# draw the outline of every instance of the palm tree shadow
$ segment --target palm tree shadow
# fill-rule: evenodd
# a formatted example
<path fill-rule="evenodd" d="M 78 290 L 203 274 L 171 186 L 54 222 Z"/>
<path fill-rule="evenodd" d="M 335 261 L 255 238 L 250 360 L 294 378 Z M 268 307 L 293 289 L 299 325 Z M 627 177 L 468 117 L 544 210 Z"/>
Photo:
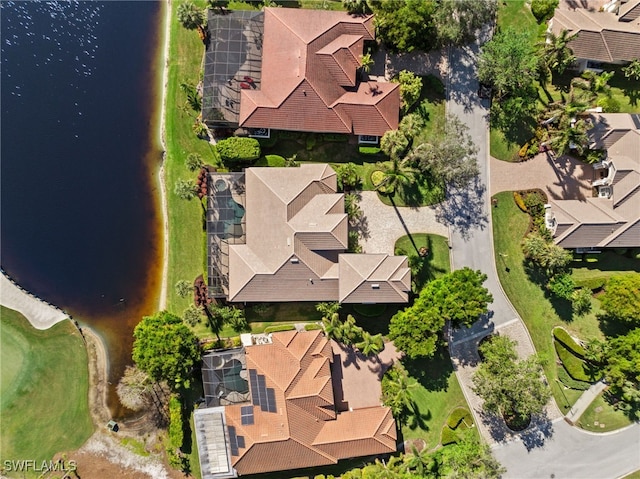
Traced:
<path fill-rule="evenodd" d="M 405 412 L 405 421 L 408 427 L 412 430 L 419 429 L 423 431 L 428 431 L 430 427 L 426 424 L 432 417 L 431 413 L 428 409 L 426 413 L 421 412 L 418 404 L 413 400 L 411 400 L 410 405 Z"/>

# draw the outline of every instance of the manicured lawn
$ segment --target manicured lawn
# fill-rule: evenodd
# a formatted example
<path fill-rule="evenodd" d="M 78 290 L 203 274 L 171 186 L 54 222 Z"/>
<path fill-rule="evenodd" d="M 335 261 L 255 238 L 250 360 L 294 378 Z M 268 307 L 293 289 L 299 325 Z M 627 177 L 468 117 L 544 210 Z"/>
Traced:
<path fill-rule="evenodd" d="M 504 29 L 509 26 L 515 28 L 519 31 L 527 31 L 532 43 L 535 43 L 544 32 L 546 26 L 545 22 L 539 25 L 536 19 L 531 12 L 529 2 L 525 0 L 510 0 L 498 2 L 498 9 L 497 22 L 499 28 Z"/>
<path fill-rule="evenodd" d="M 81 446 L 94 431 L 88 408 L 88 372 L 86 351 L 82 338 L 70 321 L 64 321 L 45 331 L 35 330 L 19 312 L 0 306 L 1 319 L 0 324 L 0 374 L 1 460 L 33 459 L 37 461 L 50 460 L 56 453 L 75 449 Z"/>
<path fill-rule="evenodd" d="M 566 401 L 558 384 L 555 364 L 556 360 L 551 331 L 556 326 L 562 326 L 573 335 L 585 340 L 595 337 L 603 338 L 595 312 L 582 317 L 572 317 L 570 305 L 566 302 L 551 300 L 545 293 L 544 289 L 527 274 L 524 267 L 524 257 L 520 244 L 529 224 L 529 217 L 516 206 L 511 192 L 504 192 L 495 196 L 498 200 L 498 206 L 492 208 L 493 220 L 494 247 L 497 263 L 496 267 L 503 289 L 525 323 L 539 355 L 545 362 L 544 369 L 557 402 L 563 412 L 567 412 Z M 580 394 L 574 396 L 569 390 L 565 390 L 568 401 L 575 401 Z M 594 300 L 594 309 L 598 305 Z"/>
<path fill-rule="evenodd" d="M 408 256 L 416 256 L 421 260 L 419 266 L 412 269 L 412 280 L 421 289 L 424 284 L 429 281 L 450 272 L 450 265 L 448 239 L 439 235 L 421 233 L 417 233 L 410 236 L 403 236 L 396 241 L 394 248 L 395 254 L 405 254 Z M 419 258 L 418 251 L 422 247 L 428 248 L 428 254 L 423 258 Z"/>
<path fill-rule="evenodd" d="M 405 440 L 409 439 L 420 438 L 424 439 L 429 450 L 434 448 L 439 444 L 441 432 L 451 411 L 457 407 L 469 408 L 456 377 L 447 350 L 440 349 L 434 358 L 411 361 L 405 359 L 404 364 L 410 376 L 416 385 L 410 389 L 412 398 L 418 406 L 419 416 L 409 417 L 409 424 L 402 427 L 402 432 Z"/>
<path fill-rule="evenodd" d="M 524 142 L 528 141 L 527 135 L 521 137 L 522 142 L 509 142 L 500 130 L 494 128 L 490 130 L 490 153 L 493 157 L 503 161 L 514 162 L 518 162 L 520 158 L 519 158 L 518 154 L 521 147 Z"/>
<path fill-rule="evenodd" d="M 213 147 L 208 142 L 198 139 L 192 130 L 196 112 L 187 113 L 182 109 L 187 97 L 180 89 L 179 84 L 186 81 L 196 85 L 200 77 L 200 68 L 204 47 L 196 32 L 184 29 L 177 21 L 176 10 L 181 1 L 171 2 L 171 19 L 170 48 L 168 64 L 168 79 L 165 118 L 167 156 L 165 162 L 165 181 L 167 189 L 169 232 L 169 256 L 167 310 L 180 315 L 190 303 L 190 299 L 180 297 L 175 293 L 174 284 L 181 279 L 192 281 L 203 272 L 202 223 L 203 210 L 197 199 L 189 201 L 180 199 L 173 191 L 177 179 L 195 179 L 198 174 L 188 171 L 185 165 L 185 159 L 190 152 L 200 154 L 206 163 L 217 164 L 216 154 Z M 207 2 L 199 0 L 194 3 L 203 8 Z"/>
<path fill-rule="evenodd" d="M 632 424 L 628 417 L 624 412 L 617 410 L 607 402 L 604 396 L 605 393 L 601 393 L 591 404 L 579 419 L 577 424 L 582 428 L 589 431 L 598 432 L 606 432 L 615 430 Z"/>
<path fill-rule="evenodd" d="M 608 250 L 598 254 L 575 255 L 575 260 L 571 265 L 573 269 L 572 274 L 577 281 L 600 280 L 606 280 L 613 276 L 633 272 L 640 272 L 640 259 L 636 258 L 631 255 L 621 254 L 616 251 Z"/>

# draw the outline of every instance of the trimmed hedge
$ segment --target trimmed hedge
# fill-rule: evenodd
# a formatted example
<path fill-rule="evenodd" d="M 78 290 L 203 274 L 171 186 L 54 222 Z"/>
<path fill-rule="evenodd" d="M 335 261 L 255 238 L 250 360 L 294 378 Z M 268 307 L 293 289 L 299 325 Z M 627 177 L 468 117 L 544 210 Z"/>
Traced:
<path fill-rule="evenodd" d="M 554 338 L 558 341 L 570 351 L 577 356 L 582 359 L 584 359 L 586 352 L 584 348 L 574 340 L 566 330 L 560 327 L 553 328 L 553 334 Z"/>
<path fill-rule="evenodd" d="M 568 374 L 574 379 L 581 381 L 592 382 L 591 378 L 588 376 L 586 368 L 586 362 L 574 355 L 558 341 L 554 339 L 554 345 L 557 354 Z"/>
<path fill-rule="evenodd" d="M 461 422 L 464 420 L 469 425 L 472 421 L 470 413 L 466 408 L 460 407 L 453 410 L 447 419 L 447 426 L 452 429 L 456 429 L 460 426 L 464 428 L 468 427 L 465 423 Z"/>
<path fill-rule="evenodd" d="M 369 155 L 374 155 L 378 154 L 382 151 L 379 147 L 367 146 L 360 146 L 359 148 L 359 152 L 360 154 Z"/>
<path fill-rule="evenodd" d="M 441 435 L 441 444 L 444 446 L 457 443 L 459 439 L 455 431 L 445 425 L 442 430 Z"/>
<path fill-rule="evenodd" d="M 520 193 L 514 191 L 513 194 L 514 200 L 519 209 L 525 213 L 528 213 L 527 208 L 524 202 L 524 200 L 520 194 Z"/>
<path fill-rule="evenodd" d="M 265 334 L 284 331 L 290 331 L 295 329 L 295 325 L 291 324 L 284 324 L 280 325 L 275 325 L 266 327 L 264 331 Z"/>
<path fill-rule="evenodd" d="M 260 158 L 255 164 L 255 166 L 266 167 L 284 167 L 286 160 L 282 156 L 278 155 L 267 155 Z"/>
<path fill-rule="evenodd" d="M 558 378 L 562 384 L 571 389 L 583 391 L 589 389 L 591 383 L 584 381 L 579 381 L 572 378 L 571 377 L 563 366 L 557 366 L 557 374 Z"/>
<path fill-rule="evenodd" d="M 305 328 L 304 326 L 305 331 L 321 330 L 323 329 L 322 326 L 316 323 L 308 323 L 310 324 L 305 324 Z"/>
<path fill-rule="evenodd" d="M 260 157 L 260 145 L 257 139 L 253 138 L 239 137 L 230 137 L 217 142 L 216 147 L 223 163 L 227 166 L 232 166 L 238 163 L 245 163 L 254 161 Z"/>
<path fill-rule="evenodd" d="M 591 290 L 591 291 L 595 291 L 600 289 L 604 287 L 607 281 L 607 277 L 592 277 L 594 278 L 574 279 L 574 282 L 577 288 L 587 288 Z"/>

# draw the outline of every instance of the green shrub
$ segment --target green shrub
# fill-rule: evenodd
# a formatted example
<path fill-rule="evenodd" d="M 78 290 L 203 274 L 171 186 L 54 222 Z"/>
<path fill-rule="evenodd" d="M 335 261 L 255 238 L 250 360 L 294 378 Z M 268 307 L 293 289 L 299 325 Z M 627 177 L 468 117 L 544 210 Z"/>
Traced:
<path fill-rule="evenodd" d="M 276 155 L 266 155 L 256 162 L 255 166 L 281 167 L 285 166 L 285 160 L 282 156 Z"/>
<path fill-rule="evenodd" d="M 612 97 L 603 97 L 597 100 L 597 106 L 602 107 L 604 113 L 616 113 L 620 112 L 621 107 L 619 101 Z"/>
<path fill-rule="evenodd" d="M 586 362 L 575 355 L 571 353 L 571 351 L 563 346 L 557 339 L 554 344 L 557 354 L 563 365 L 566 370 L 572 378 L 581 381 L 593 382 L 593 380 L 589 377 Z"/>
<path fill-rule="evenodd" d="M 557 297 L 568 300 L 571 300 L 573 292 L 575 288 L 575 284 L 572 276 L 568 273 L 561 273 L 553 276 L 549 282 L 547 286 L 549 290 L 553 294 Z"/>
<path fill-rule="evenodd" d="M 558 6 L 559 0 L 532 0 L 531 5 L 531 9 L 532 13 L 536 19 L 539 24 L 548 20 L 552 18 L 554 11 Z"/>
<path fill-rule="evenodd" d="M 527 213 L 527 209 L 523 199 L 519 192 L 513 192 L 513 194 L 514 200 L 519 209 L 524 212 Z"/>
<path fill-rule="evenodd" d="M 312 133 L 307 136 L 306 141 L 306 150 L 309 151 L 313 150 L 317 143 L 317 138 L 315 134 Z"/>
<path fill-rule="evenodd" d="M 560 327 L 553 328 L 553 334 L 554 338 L 573 353 L 583 359 L 586 353 L 585 349 L 572 338 L 568 332 L 564 329 Z"/>
<path fill-rule="evenodd" d="M 604 287 L 607 281 L 607 277 L 590 277 L 592 278 L 576 279 L 574 281 L 576 287 L 586 288 L 592 291 L 598 290 Z"/>
<path fill-rule="evenodd" d="M 457 429 L 460 426 L 464 428 L 468 427 L 463 423 L 463 419 L 467 424 L 473 423 L 469 412 L 466 408 L 460 407 L 453 410 L 447 419 L 446 425 L 453 430 Z"/>
<path fill-rule="evenodd" d="M 572 304 L 572 310 L 575 315 L 580 316 L 587 314 L 591 311 L 592 307 L 592 291 L 587 288 L 581 288 L 575 290 L 572 294 L 571 298 Z"/>
<path fill-rule="evenodd" d="M 309 323 L 304 326 L 305 331 L 321 330 L 323 329 L 321 325 L 317 323 Z"/>
<path fill-rule="evenodd" d="M 216 148 L 221 157 L 223 163 L 229 167 L 234 166 L 240 163 L 246 163 L 254 161 L 260 157 L 260 146 L 259 141 L 253 138 L 235 137 L 231 137 L 219 141 L 216 145 Z"/>
<path fill-rule="evenodd" d="M 580 381 L 576 380 L 571 377 L 563 366 L 557 366 L 557 374 L 558 378 L 562 384 L 571 389 L 583 391 L 589 389 L 591 383 L 584 381 Z"/>
<path fill-rule="evenodd" d="M 379 147 L 369 146 L 359 146 L 359 152 L 360 154 L 369 155 L 374 155 L 378 154 L 382 151 Z"/>
<path fill-rule="evenodd" d="M 441 435 L 441 444 L 444 446 L 457 443 L 459 439 L 455 431 L 445 425 L 442 430 Z"/>
<path fill-rule="evenodd" d="M 532 190 L 524 193 L 523 198 L 524 203 L 528 213 L 532 216 L 542 216 L 544 212 L 544 205 L 547 201 L 544 193 L 538 190 Z"/>
<path fill-rule="evenodd" d="M 280 324 L 282 325 L 277 325 L 269 326 L 265 328 L 264 333 L 266 334 L 283 331 L 287 331 L 294 330 L 295 326 L 292 324 Z"/>
<path fill-rule="evenodd" d="M 335 169 L 339 187 L 342 189 L 349 189 L 357 187 L 361 182 L 357 167 L 354 163 L 350 162 L 339 166 Z"/>

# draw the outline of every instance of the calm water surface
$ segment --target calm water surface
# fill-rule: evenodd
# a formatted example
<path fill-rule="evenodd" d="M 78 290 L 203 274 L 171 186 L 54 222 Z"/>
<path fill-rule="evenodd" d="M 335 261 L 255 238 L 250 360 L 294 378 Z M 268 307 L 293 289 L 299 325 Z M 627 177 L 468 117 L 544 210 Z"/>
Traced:
<path fill-rule="evenodd" d="M 74 318 L 95 328 L 107 341 L 110 357 L 110 382 L 115 383 L 130 358 L 132 329 L 142 316 L 156 311 L 161 271 L 161 234 L 156 176 L 161 154 L 158 138 L 163 3 L 155 2 L 33 2 L 0 2 L 1 10 L 1 173 L 0 177 L 1 257 L 2 267 L 28 290 L 71 313 Z M 110 404 L 115 415 L 122 413 L 112 393 Z"/>

